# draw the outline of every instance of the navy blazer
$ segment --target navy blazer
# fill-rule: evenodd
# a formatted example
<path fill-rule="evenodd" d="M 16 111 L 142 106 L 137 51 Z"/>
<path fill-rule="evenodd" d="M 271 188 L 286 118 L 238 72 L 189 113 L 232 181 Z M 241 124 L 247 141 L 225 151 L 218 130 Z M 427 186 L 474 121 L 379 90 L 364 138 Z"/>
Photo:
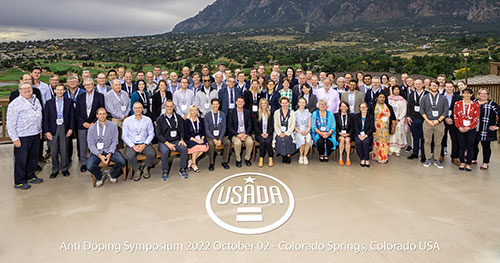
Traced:
<path fill-rule="evenodd" d="M 236 108 L 234 109 L 229 111 L 227 123 L 228 131 L 228 136 L 231 141 L 232 137 L 238 135 L 238 121 L 237 110 Z M 245 126 L 245 133 L 250 136 L 252 133 L 253 124 L 252 123 L 253 121 L 251 117 L 251 113 L 247 109 L 243 109 L 244 118 Z"/>
<path fill-rule="evenodd" d="M 225 87 L 221 89 L 220 89 L 218 93 L 218 97 L 220 101 L 221 107 L 221 109 L 219 110 L 223 111 L 228 117 L 229 105 L 229 100 L 230 100 L 228 92 L 229 87 Z M 242 96 L 242 90 L 235 86 L 234 89 L 235 96 L 234 98 L 234 102 L 236 102 L 237 98 L 240 96 Z M 236 109 L 236 104 L 235 107 Z"/>
<path fill-rule="evenodd" d="M 132 92 L 129 92 L 129 90 L 127 90 L 125 82 L 121 84 L 122 88 L 122 90 L 126 91 L 128 93 L 129 99 L 131 96 L 131 94 L 137 90 L 135 82 L 132 81 Z"/>
<path fill-rule="evenodd" d="M 82 93 L 77 96 L 76 108 L 75 109 L 76 128 L 80 130 L 87 130 L 83 125 L 84 122 L 91 123 L 96 123 L 97 119 L 96 115 L 97 109 L 102 107 L 105 108 L 105 102 L 104 95 L 94 89 L 94 96 L 91 111 L 89 117 L 87 117 L 86 104 L 86 96 L 87 92 Z"/>
<path fill-rule="evenodd" d="M 43 122 L 43 133 L 50 132 L 53 136 L 56 134 L 57 126 L 56 122 L 57 118 L 56 99 L 52 98 L 47 101 L 45 106 Z M 63 97 L 63 115 L 65 130 L 67 133 L 69 129 L 74 130 L 75 126 L 75 119 L 73 103 L 71 99 Z"/>
<path fill-rule="evenodd" d="M 358 136 L 362 130 L 363 131 L 364 131 L 367 136 L 371 138 L 372 137 L 375 130 L 374 118 L 372 114 L 368 113 L 367 114 L 365 119 L 365 123 L 363 129 L 362 128 L 362 118 L 361 113 L 358 113 L 354 115 L 354 123 L 353 136 Z"/>

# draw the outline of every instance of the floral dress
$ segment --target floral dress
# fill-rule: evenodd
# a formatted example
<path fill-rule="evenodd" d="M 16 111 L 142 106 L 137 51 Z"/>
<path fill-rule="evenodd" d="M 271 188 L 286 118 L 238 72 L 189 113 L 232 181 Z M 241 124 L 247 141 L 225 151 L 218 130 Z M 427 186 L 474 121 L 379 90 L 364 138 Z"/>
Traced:
<path fill-rule="evenodd" d="M 390 133 L 389 129 L 390 115 L 390 110 L 384 103 L 381 107 L 377 102 L 374 113 L 375 121 L 375 131 L 373 140 L 374 140 L 372 155 L 372 159 L 373 159 L 379 162 L 384 163 L 388 161 L 389 150 L 390 144 L 389 145 Z"/>

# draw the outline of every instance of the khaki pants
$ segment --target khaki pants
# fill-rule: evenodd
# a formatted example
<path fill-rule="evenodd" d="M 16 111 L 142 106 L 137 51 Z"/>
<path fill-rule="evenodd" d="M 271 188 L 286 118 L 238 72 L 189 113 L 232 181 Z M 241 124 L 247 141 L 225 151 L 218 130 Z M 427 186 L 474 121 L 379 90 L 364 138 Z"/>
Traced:
<path fill-rule="evenodd" d="M 425 158 L 430 160 L 433 156 L 432 157 L 432 152 L 434 152 L 434 158 L 436 161 L 439 157 L 439 152 L 441 149 L 441 141 L 444 134 L 444 124 L 440 123 L 432 127 L 424 121 L 423 126 L 424 142 Z M 434 149 L 431 148 L 431 144 L 433 136 L 434 134 Z M 437 153 L 436 151 L 437 148 Z"/>
<path fill-rule="evenodd" d="M 240 162 L 241 160 L 241 154 L 242 142 L 238 137 L 234 136 L 233 138 L 232 136 L 232 142 L 234 145 L 234 149 L 236 157 L 236 161 Z M 247 137 L 244 143 L 245 143 L 246 150 L 245 155 L 245 160 L 250 160 L 251 158 L 252 151 L 253 147 L 253 140 L 251 136 L 247 136 Z"/>
<path fill-rule="evenodd" d="M 227 136 L 224 136 L 222 142 L 223 147 L 224 145 L 223 154 L 223 158 L 222 162 L 228 163 L 229 162 L 230 154 L 230 150 L 231 150 L 230 146 L 231 142 L 229 140 Z M 215 144 L 213 139 L 207 137 L 207 141 L 209 145 L 209 162 L 210 164 L 214 164 L 215 162 Z"/>
<path fill-rule="evenodd" d="M 124 144 L 122 138 L 122 131 L 123 123 L 122 119 L 116 118 L 112 118 L 111 121 L 112 122 L 116 124 L 118 128 L 118 143 L 117 148 L 122 149 L 124 148 Z"/>

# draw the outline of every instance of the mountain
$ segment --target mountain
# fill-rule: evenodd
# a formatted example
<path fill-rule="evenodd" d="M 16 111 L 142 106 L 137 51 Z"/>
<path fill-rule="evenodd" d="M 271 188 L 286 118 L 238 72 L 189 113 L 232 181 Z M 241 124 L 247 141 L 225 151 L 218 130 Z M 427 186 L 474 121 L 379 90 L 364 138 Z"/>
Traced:
<path fill-rule="evenodd" d="M 174 27 L 173 32 L 208 31 L 221 31 L 248 28 L 281 27 L 309 24 L 314 27 L 322 28 L 339 27 L 356 24 L 363 26 L 384 24 L 395 25 L 399 23 L 412 23 L 416 21 L 430 21 L 438 23 L 447 23 L 458 21 L 468 24 L 486 23 L 500 24 L 500 0 L 495 0 L 216 0 L 213 4 L 209 5 L 195 16 L 181 22 Z"/>

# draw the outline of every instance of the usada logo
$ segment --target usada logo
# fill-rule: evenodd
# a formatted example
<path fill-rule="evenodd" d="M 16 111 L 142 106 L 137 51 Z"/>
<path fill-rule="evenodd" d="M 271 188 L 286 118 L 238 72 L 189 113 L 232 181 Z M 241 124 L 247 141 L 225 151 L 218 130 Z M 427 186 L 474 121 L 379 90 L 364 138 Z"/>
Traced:
<path fill-rule="evenodd" d="M 294 197 L 289 187 L 280 180 L 267 174 L 250 172 L 246 173 L 241 173 L 229 176 L 216 183 L 209 191 L 206 198 L 206 209 L 209 216 L 216 224 L 225 229 L 235 233 L 247 235 L 260 234 L 274 230 L 284 224 L 291 216 L 294 210 L 295 202 Z"/>

